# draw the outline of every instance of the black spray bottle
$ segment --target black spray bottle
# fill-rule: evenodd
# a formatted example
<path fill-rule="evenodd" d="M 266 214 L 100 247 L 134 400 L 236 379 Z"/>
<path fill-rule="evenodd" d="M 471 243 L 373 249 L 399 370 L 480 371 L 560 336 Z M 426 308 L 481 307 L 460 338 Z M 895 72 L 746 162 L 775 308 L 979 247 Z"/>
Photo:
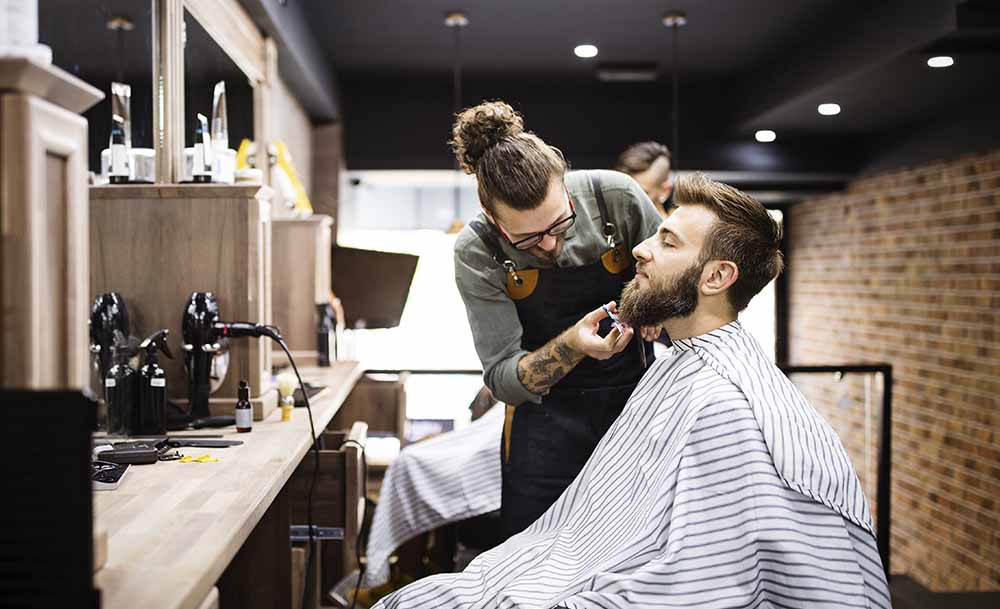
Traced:
<path fill-rule="evenodd" d="M 173 358 L 166 341 L 169 330 L 161 329 L 144 340 L 138 347 L 145 352 L 145 365 L 139 370 L 137 412 L 138 420 L 135 426 L 137 435 L 164 435 L 166 431 L 166 410 L 167 392 L 166 373 L 158 364 L 159 350 L 169 358 Z"/>
<path fill-rule="evenodd" d="M 113 349 L 113 363 L 105 380 L 108 421 L 108 433 L 114 435 L 132 435 L 135 429 L 136 417 L 137 384 L 138 376 L 130 361 L 137 353 L 133 338 L 124 336 L 120 331 L 116 331 Z"/>

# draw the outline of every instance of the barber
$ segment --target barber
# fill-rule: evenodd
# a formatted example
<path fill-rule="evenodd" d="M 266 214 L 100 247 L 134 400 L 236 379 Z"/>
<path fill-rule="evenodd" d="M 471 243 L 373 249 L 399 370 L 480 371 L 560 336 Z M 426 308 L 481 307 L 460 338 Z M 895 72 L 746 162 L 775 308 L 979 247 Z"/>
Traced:
<path fill-rule="evenodd" d="M 502 443 L 502 484 L 501 517 L 507 537 L 521 531 L 541 516 L 574 479 L 603 435 L 615 420 L 653 357 L 648 341 L 657 337 L 659 328 L 612 327 L 604 306 L 615 313 L 615 300 L 635 273 L 629 251 L 656 231 L 661 217 L 635 180 L 613 171 L 569 171 L 561 153 L 524 128 L 522 117 L 504 102 L 487 102 L 458 114 L 451 144 L 463 169 L 477 178 L 482 213 L 459 233 L 455 248 L 456 283 L 464 300 L 486 385 L 498 399 L 507 404 Z"/>

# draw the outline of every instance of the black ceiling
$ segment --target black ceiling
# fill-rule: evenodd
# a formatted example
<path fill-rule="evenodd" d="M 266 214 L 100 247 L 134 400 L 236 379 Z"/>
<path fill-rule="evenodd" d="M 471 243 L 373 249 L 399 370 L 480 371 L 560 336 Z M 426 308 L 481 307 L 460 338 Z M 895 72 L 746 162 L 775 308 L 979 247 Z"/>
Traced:
<path fill-rule="evenodd" d="M 766 58 L 772 48 L 792 43 L 801 33 L 814 27 L 843 0 L 727 0 L 723 1 L 603 0 L 449 0 L 342 2 L 303 0 L 303 7 L 314 17 L 311 21 L 322 48 L 334 59 L 338 72 L 401 70 L 438 71 L 452 69 L 453 37 L 442 21 L 447 12 L 459 9 L 471 20 L 463 32 L 463 58 L 468 71 L 540 73 L 558 75 L 591 74 L 594 63 L 670 63 L 670 35 L 661 20 L 667 8 L 687 11 L 691 24 L 682 30 L 684 65 L 686 72 L 726 74 L 748 69 Z M 596 60 L 581 61 L 572 54 L 574 46 L 589 43 L 600 47 Z"/>
<path fill-rule="evenodd" d="M 448 167 L 451 163 L 445 143 L 450 122 L 453 37 L 442 21 L 447 11 L 462 10 L 471 22 L 462 32 L 464 106 L 488 98 L 508 99 L 525 114 L 527 126 L 563 148 L 583 166 L 608 164 L 622 146 L 637 139 L 659 139 L 671 144 L 670 111 L 671 37 L 660 18 L 670 9 L 685 10 L 690 22 L 680 31 L 680 162 L 688 168 L 856 173 L 870 163 L 887 140 L 913 126 L 962 115 L 963 107 L 980 105 L 1000 94 L 1000 2 L 948 0 L 635 0 L 616 2 L 593 0 L 411 0 L 356 2 L 300 0 L 299 4 L 339 80 L 349 168 Z M 655 68 L 659 76 L 654 83 L 597 83 L 594 70 L 601 64 L 647 64 Z M 926 66 L 927 53 L 943 49 L 956 55 L 956 66 L 938 71 Z M 572 54 L 574 45 L 592 42 L 601 49 L 597 58 L 583 61 Z M 844 111 L 837 117 L 820 117 L 815 106 L 828 100 L 838 102 Z M 777 130 L 778 142 L 767 145 L 752 140 L 755 129 Z"/>

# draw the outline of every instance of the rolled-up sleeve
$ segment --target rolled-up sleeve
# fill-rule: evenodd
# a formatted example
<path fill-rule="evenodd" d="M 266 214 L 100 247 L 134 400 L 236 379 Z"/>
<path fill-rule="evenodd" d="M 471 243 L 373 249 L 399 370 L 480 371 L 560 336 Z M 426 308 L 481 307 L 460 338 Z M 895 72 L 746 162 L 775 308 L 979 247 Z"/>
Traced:
<path fill-rule="evenodd" d="M 540 403 L 542 397 L 526 389 L 517 376 L 518 361 L 529 353 L 521 347 L 522 329 L 515 305 L 505 292 L 503 285 L 503 272 L 485 252 L 478 251 L 471 240 L 459 238 L 456 243 L 454 255 L 456 283 L 465 305 L 476 349 L 484 370 L 484 383 L 498 400 L 515 405 L 530 401 Z"/>

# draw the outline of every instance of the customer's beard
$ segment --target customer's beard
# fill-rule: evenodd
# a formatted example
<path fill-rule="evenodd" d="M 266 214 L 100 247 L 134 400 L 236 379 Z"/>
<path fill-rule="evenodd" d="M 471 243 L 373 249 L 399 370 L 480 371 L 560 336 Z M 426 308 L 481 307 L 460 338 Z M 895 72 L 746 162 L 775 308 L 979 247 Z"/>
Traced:
<path fill-rule="evenodd" d="M 648 287 L 643 289 L 635 278 L 627 283 L 623 289 L 618 307 L 618 314 L 621 321 L 634 328 L 661 325 L 665 320 L 686 317 L 693 313 L 698 303 L 700 278 L 704 265 L 697 261 L 667 286 L 656 286 L 650 278 Z"/>

